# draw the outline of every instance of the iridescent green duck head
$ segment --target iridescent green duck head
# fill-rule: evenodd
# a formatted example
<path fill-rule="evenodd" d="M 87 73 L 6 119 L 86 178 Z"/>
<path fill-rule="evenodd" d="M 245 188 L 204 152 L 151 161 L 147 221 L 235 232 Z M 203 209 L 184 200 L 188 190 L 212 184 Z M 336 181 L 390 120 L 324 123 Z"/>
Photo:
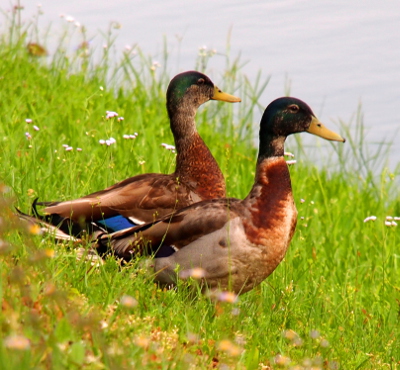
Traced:
<path fill-rule="evenodd" d="M 324 126 L 317 118 L 309 106 L 304 102 L 298 99 L 291 97 L 283 97 L 275 100 L 268 105 L 264 112 L 260 125 L 260 153 L 261 157 L 280 156 L 284 154 L 284 142 L 287 136 L 304 131 L 321 137 L 327 140 L 334 141 L 345 142 L 344 138 Z"/>
<path fill-rule="evenodd" d="M 216 86 L 215 86 L 208 76 L 196 71 L 188 71 L 176 75 L 171 81 L 167 90 L 167 108 L 170 119 L 173 117 L 175 113 L 181 109 L 196 111 L 200 105 L 210 100 L 216 100 L 228 102 L 240 102 L 241 99 L 223 92 Z"/>

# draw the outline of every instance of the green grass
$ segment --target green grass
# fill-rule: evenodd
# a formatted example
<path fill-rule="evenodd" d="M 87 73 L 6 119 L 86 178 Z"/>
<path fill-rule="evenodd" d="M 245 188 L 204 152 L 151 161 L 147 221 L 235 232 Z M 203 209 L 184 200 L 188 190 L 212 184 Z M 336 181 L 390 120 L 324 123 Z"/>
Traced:
<path fill-rule="evenodd" d="M 396 190 L 396 175 L 381 167 L 372 174 L 370 165 L 374 159 L 360 136 L 348 137 L 352 133 L 345 124 L 335 131 L 347 131 L 348 144 L 332 144 L 336 151 L 327 165 L 317 166 L 298 160 L 308 151 L 299 140 L 290 140 L 287 148 L 297 155 L 298 163 L 291 168 L 294 195 L 299 213 L 298 227 L 286 258 L 267 280 L 234 303 L 215 302 L 199 294 L 194 280 L 192 291 L 181 285 L 177 290 L 161 290 L 156 286 L 144 259 L 122 266 L 112 257 L 100 265 L 78 256 L 79 245 L 57 244 L 44 235 L 33 235 L 18 224 L 12 215 L 14 205 L 28 211 L 33 199 L 56 200 L 75 198 L 100 189 L 132 175 L 148 172 L 171 172 L 174 165 L 174 155 L 161 147 L 161 142 L 172 143 L 165 106 L 165 90 L 170 77 L 167 71 L 167 51 L 161 68 L 153 72 L 151 59 L 139 50 L 136 55 L 124 55 L 115 62 L 106 52 L 101 59 L 88 52 L 65 53 L 69 32 L 64 33 L 55 53 L 45 58 L 37 58 L 26 51 L 26 45 L 38 31 L 31 25 L 26 34 L 14 17 L 0 36 L 0 179 L 4 185 L 0 199 L 0 295 L 2 306 L 0 317 L 0 369 L 42 368 L 95 369 L 112 368 L 186 369 L 190 368 L 279 369 L 400 369 L 400 278 L 399 227 L 384 226 L 386 216 L 400 216 L 400 199 Z M 253 142 L 258 130 L 253 118 L 259 106 L 268 104 L 258 100 L 268 81 L 250 81 L 240 72 L 240 60 L 228 60 L 226 69 L 212 79 L 225 91 L 243 97 L 240 106 L 210 101 L 197 115 L 199 131 L 217 159 L 227 179 L 229 195 L 241 198 L 247 194 L 253 182 L 256 152 Z M 106 110 L 117 111 L 125 120 L 105 119 Z M 109 147 L 97 143 L 111 136 L 118 142 Z M 207 69 L 207 57 L 195 60 L 193 65 Z M 124 140 L 121 135 L 139 133 L 135 140 Z M 362 222 L 369 215 L 378 216 L 375 222 Z M 67 152 L 62 144 L 73 146 L 74 150 Z M 25 131 L 33 136 L 29 141 L 25 136 Z M 359 122 L 358 133 L 363 131 Z"/>

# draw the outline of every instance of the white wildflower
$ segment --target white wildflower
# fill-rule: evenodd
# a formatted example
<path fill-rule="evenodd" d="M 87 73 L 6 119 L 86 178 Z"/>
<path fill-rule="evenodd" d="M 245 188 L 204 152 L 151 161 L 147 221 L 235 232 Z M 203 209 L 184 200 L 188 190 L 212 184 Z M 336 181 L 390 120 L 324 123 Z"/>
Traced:
<path fill-rule="evenodd" d="M 175 150 L 175 146 L 164 143 L 162 143 L 161 146 L 162 146 L 167 150 L 175 151 L 173 150 Z"/>
<path fill-rule="evenodd" d="M 118 115 L 118 113 L 113 111 L 106 111 L 106 119 L 111 119 L 109 118 L 117 117 Z"/>
<path fill-rule="evenodd" d="M 364 223 L 371 221 L 374 221 L 378 218 L 375 216 L 368 216 L 368 217 L 364 219 Z"/>

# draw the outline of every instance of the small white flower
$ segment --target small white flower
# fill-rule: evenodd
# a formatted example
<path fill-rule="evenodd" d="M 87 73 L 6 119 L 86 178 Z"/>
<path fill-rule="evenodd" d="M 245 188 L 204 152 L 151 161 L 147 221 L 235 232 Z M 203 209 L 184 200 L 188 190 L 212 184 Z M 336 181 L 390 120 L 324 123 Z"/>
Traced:
<path fill-rule="evenodd" d="M 25 119 L 25 122 L 28 123 L 28 124 L 33 122 L 33 120 L 29 118 Z"/>
<path fill-rule="evenodd" d="M 66 16 L 65 18 L 67 22 L 71 23 L 74 22 L 75 19 L 71 16 Z"/>
<path fill-rule="evenodd" d="M 400 217 L 395 216 L 394 219 L 396 221 L 400 221 Z"/>
<path fill-rule="evenodd" d="M 61 145 L 65 148 L 70 147 L 68 146 L 70 145 L 66 144 Z"/>
<path fill-rule="evenodd" d="M 103 48 L 106 49 L 108 48 L 108 46 L 105 42 L 105 44 L 103 44 Z"/>
<path fill-rule="evenodd" d="M 300 199 L 300 203 L 304 203 L 306 201 L 304 199 Z"/>
<path fill-rule="evenodd" d="M 125 50 L 130 51 L 132 48 L 130 45 L 125 45 Z"/>
<path fill-rule="evenodd" d="M 134 139 L 138 136 L 134 134 L 133 135 L 129 135 L 130 140 L 131 139 Z"/>
<path fill-rule="evenodd" d="M 118 113 L 113 111 L 106 111 L 106 119 L 111 119 L 109 118 L 117 117 L 118 115 Z"/>
<path fill-rule="evenodd" d="M 385 225 L 389 227 L 390 226 L 392 226 L 392 222 L 390 221 L 385 221 Z"/>
<path fill-rule="evenodd" d="M 72 151 L 73 149 L 73 147 L 69 146 L 65 148 L 65 151 Z"/>
<path fill-rule="evenodd" d="M 117 121 L 118 120 L 119 121 L 123 121 L 124 119 L 124 117 L 118 117 Z"/>
<path fill-rule="evenodd" d="M 102 146 L 103 145 L 107 142 L 105 140 L 101 139 L 100 138 L 99 142 Z"/>
<path fill-rule="evenodd" d="M 394 221 L 392 221 L 391 224 L 393 226 L 397 226 L 397 223 Z"/>
<path fill-rule="evenodd" d="M 378 218 L 375 216 L 370 216 L 364 219 L 364 223 L 371 221 L 374 221 Z"/>
<path fill-rule="evenodd" d="M 125 139 L 130 139 L 130 135 L 124 134 L 123 137 Z"/>
<path fill-rule="evenodd" d="M 175 151 L 173 150 L 175 150 L 175 146 L 164 143 L 162 143 L 161 146 L 162 146 L 167 150 Z"/>
<path fill-rule="evenodd" d="M 34 125 L 33 128 L 35 131 L 39 131 L 40 130 L 38 126 Z"/>
<path fill-rule="evenodd" d="M 293 165 L 297 163 L 297 161 L 295 160 L 289 160 L 285 162 L 288 164 L 286 165 Z"/>
<path fill-rule="evenodd" d="M 294 158 L 295 157 L 293 153 L 289 152 L 284 152 L 284 155 L 287 156 Z"/>
<path fill-rule="evenodd" d="M 30 140 L 32 137 L 30 133 L 28 132 L 26 132 L 25 135 L 28 140 Z"/>
<path fill-rule="evenodd" d="M 78 148 L 80 147 L 76 148 L 76 151 L 81 152 L 82 150 L 82 148 Z"/>
<path fill-rule="evenodd" d="M 116 139 L 112 137 L 110 137 L 109 140 L 110 143 L 112 144 L 116 143 Z"/>
<path fill-rule="evenodd" d="M 103 86 L 100 86 L 99 88 L 102 92 L 104 90 Z"/>
<path fill-rule="evenodd" d="M 75 22 L 75 26 L 78 28 L 82 26 L 81 25 L 79 22 Z"/>

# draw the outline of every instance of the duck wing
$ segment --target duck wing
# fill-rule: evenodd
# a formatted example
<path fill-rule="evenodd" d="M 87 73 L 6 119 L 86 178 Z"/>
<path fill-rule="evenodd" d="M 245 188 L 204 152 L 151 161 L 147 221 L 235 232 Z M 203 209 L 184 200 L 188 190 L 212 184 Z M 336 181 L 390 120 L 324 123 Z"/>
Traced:
<path fill-rule="evenodd" d="M 135 176 L 120 182 L 108 188 L 71 201 L 55 202 L 36 202 L 33 206 L 40 205 L 46 206 L 43 211 L 46 215 L 44 219 L 54 225 L 60 225 L 65 220 L 77 224 L 83 224 L 82 227 L 89 223 L 97 223 L 111 232 L 146 223 L 174 212 L 177 208 L 181 208 L 200 200 L 197 194 L 187 185 L 180 184 L 174 175 L 168 175 L 151 173 Z"/>
<path fill-rule="evenodd" d="M 226 199 L 215 199 L 200 202 L 180 210 L 159 220 L 154 223 L 149 223 L 123 230 L 110 234 L 104 234 L 99 237 L 96 242 L 96 247 L 103 251 L 109 247 L 116 256 L 129 260 L 132 256 L 145 252 L 155 253 L 155 257 L 163 257 L 181 249 L 198 239 L 206 237 L 216 231 L 223 228 L 226 223 L 234 218 L 241 216 L 246 210 L 241 201 L 233 198 Z"/>

